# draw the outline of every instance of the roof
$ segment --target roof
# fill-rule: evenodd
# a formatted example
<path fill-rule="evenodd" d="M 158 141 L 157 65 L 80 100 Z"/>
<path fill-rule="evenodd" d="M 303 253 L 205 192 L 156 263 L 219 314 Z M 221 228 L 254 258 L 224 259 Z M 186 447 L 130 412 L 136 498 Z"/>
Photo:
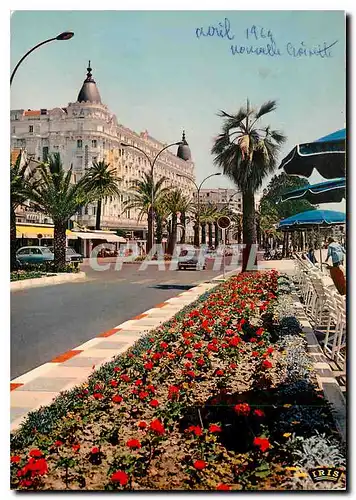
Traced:
<path fill-rule="evenodd" d="M 26 110 L 28 111 L 24 111 L 24 116 L 40 116 L 41 113 L 40 110 Z"/>
<path fill-rule="evenodd" d="M 89 62 L 87 71 L 87 76 L 83 83 L 82 87 L 78 95 L 77 102 L 84 102 L 101 103 L 101 98 L 95 81 L 92 77 L 91 71 L 92 69 L 90 66 L 90 60 Z"/>

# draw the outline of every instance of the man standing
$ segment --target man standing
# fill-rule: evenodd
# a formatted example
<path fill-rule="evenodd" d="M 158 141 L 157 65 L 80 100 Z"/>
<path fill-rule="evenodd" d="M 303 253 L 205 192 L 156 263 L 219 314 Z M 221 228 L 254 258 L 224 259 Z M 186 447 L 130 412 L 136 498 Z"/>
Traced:
<path fill-rule="evenodd" d="M 345 249 L 331 237 L 329 237 L 328 242 L 329 242 L 328 249 L 327 257 L 325 262 L 326 264 L 328 260 L 331 256 L 332 262 L 332 267 L 330 267 L 330 274 L 337 289 L 341 295 L 346 295 L 346 280 L 343 271 L 340 267 L 344 264 L 344 256 L 346 253 Z"/>

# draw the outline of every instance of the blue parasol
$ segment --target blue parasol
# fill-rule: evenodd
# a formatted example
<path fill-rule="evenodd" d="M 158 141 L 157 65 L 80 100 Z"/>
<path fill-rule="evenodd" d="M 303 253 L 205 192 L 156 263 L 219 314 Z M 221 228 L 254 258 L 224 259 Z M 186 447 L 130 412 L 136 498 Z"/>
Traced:
<path fill-rule="evenodd" d="M 298 175 L 306 177 L 310 177 L 314 168 L 326 179 L 333 179 L 345 176 L 345 161 L 346 139 L 346 129 L 342 129 L 337 131 L 312 142 L 296 145 L 290 153 L 283 159 L 279 168 L 283 168 L 288 175 Z"/>
<path fill-rule="evenodd" d="M 314 225 L 315 226 L 325 225 L 342 224 L 346 222 L 346 214 L 342 212 L 327 210 L 317 209 L 319 210 L 313 210 L 302 212 L 282 220 L 278 223 L 277 227 L 281 229 L 306 228 Z"/>
<path fill-rule="evenodd" d="M 312 185 L 307 185 L 301 188 L 286 192 L 282 194 L 281 201 L 287 201 L 297 199 L 307 199 L 311 204 L 326 203 L 334 203 L 341 202 L 344 197 L 345 199 L 346 183 L 345 177 L 336 179 Z"/>

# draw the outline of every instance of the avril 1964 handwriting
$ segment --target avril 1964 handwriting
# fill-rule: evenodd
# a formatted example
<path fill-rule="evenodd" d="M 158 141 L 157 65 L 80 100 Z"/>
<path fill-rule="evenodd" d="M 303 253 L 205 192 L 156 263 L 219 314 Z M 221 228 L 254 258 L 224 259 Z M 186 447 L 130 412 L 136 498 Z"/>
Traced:
<path fill-rule="evenodd" d="M 277 57 L 285 55 L 295 58 L 310 57 L 317 56 L 321 58 L 328 58 L 332 57 L 332 53 L 331 49 L 338 43 L 338 39 L 330 43 L 325 41 L 314 46 L 310 46 L 303 41 L 298 44 L 287 42 L 283 48 L 279 47 L 271 30 L 265 28 L 260 26 L 254 25 L 244 30 L 244 34 L 245 42 L 237 44 L 235 43 L 235 35 L 232 30 L 230 20 L 226 17 L 223 22 L 218 22 L 218 24 L 209 26 L 207 28 L 201 27 L 195 29 L 196 38 L 201 39 L 207 37 L 216 37 L 230 41 L 234 41 L 230 46 L 231 55 L 260 55 L 264 56 Z"/>

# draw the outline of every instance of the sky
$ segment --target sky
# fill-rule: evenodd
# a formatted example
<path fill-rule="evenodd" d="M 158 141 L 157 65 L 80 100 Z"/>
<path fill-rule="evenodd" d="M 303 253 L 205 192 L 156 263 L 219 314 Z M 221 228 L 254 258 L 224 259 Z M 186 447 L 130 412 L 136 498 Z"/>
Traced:
<path fill-rule="evenodd" d="M 75 102 L 85 76 L 89 59 L 103 101 L 116 116 L 120 123 L 138 132 L 148 129 L 150 135 L 166 143 L 180 140 L 183 128 L 191 149 L 198 181 L 217 171 L 210 152 L 213 140 L 221 131 L 222 119 L 216 115 L 220 109 L 234 114 L 249 99 L 252 105 L 258 107 L 265 101 L 277 99 L 278 109 L 267 116 L 263 124 L 282 131 L 287 137 L 279 161 L 298 143 L 310 142 L 345 126 L 346 73 L 345 68 L 345 20 L 343 11 L 226 11 L 15 11 L 11 18 L 11 69 L 30 47 L 65 30 L 75 31 L 72 40 L 52 42 L 33 52 L 21 65 L 12 83 L 11 108 L 33 109 L 59 107 Z M 246 54 L 247 47 L 265 47 L 273 42 L 280 55 Z M 208 180 L 204 187 L 232 187 L 231 182 L 222 175 Z M 345 211 L 345 202 L 320 207 Z M 319 55 L 309 55 L 309 49 L 330 47 Z M 308 181 L 319 182 L 324 179 L 316 173 Z M 215 26 L 214 36 L 207 36 L 209 26 Z M 242 53 L 232 55 L 231 44 Z M 297 56 L 301 46 L 308 53 Z"/>

